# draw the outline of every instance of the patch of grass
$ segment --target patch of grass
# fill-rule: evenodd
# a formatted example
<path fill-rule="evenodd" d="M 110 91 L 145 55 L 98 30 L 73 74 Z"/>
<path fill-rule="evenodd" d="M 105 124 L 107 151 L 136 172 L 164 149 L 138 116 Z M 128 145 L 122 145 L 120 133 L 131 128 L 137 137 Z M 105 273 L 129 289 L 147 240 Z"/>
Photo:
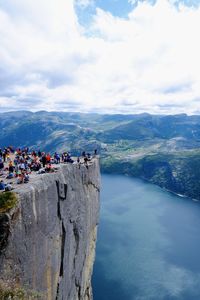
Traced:
<path fill-rule="evenodd" d="M 17 198 L 15 193 L 9 191 L 7 192 L 0 193 L 0 213 L 4 213 L 8 211 L 14 207 L 17 203 Z"/>
<path fill-rule="evenodd" d="M 2 282 L 1 280 L 0 285 L 0 299 L 3 300 L 42 300 L 42 296 L 38 293 L 34 291 L 20 287 L 16 286 L 16 284 L 11 283 L 13 284 Z"/>

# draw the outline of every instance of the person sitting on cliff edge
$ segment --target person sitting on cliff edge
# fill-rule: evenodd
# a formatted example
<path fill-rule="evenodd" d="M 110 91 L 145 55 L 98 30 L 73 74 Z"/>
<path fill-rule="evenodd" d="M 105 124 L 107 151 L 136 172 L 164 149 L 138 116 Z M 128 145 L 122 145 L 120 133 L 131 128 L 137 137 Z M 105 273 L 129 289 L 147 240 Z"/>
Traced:
<path fill-rule="evenodd" d="M 45 170 L 47 173 L 51 173 L 54 172 L 54 168 L 52 166 L 50 162 L 46 167 Z"/>
<path fill-rule="evenodd" d="M 1 180 L 0 183 L 0 190 L 5 190 L 5 184 L 3 180 Z"/>

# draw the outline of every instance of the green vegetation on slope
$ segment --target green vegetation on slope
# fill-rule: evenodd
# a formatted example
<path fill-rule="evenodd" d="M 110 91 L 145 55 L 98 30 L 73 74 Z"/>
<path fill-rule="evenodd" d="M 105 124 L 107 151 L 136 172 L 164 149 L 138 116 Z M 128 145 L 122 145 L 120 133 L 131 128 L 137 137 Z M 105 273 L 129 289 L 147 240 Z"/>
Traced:
<path fill-rule="evenodd" d="M 102 171 L 111 172 L 124 173 L 137 177 L 144 178 L 167 189 L 171 190 L 175 192 L 187 195 L 193 198 L 200 199 L 200 173 L 199 169 L 200 147 L 200 115 L 188 116 L 186 114 L 172 115 L 152 115 L 148 114 L 128 115 L 108 115 L 75 113 L 47 112 L 43 111 L 35 113 L 26 112 L 13 112 L 0 114 L 0 124 L 1 128 L 0 137 L 0 146 L 10 145 L 23 147 L 25 146 L 46 151 L 71 151 L 72 155 L 80 155 L 81 151 L 92 152 L 96 148 L 101 155 Z"/>
<path fill-rule="evenodd" d="M 192 198 L 199 199 L 200 201 L 200 152 L 195 151 L 194 153 L 192 152 L 176 153 L 172 154 L 160 153 L 152 155 L 148 155 L 143 157 L 136 160 L 132 160 L 114 159 L 106 158 L 102 159 L 102 171 L 110 173 L 121 173 L 145 179 L 151 182 L 176 193 L 182 194 Z"/>
<path fill-rule="evenodd" d="M 15 193 L 11 192 L 7 191 L 9 192 L 1 192 L 0 195 L 0 213 L 4 213 L 7 212 L 14 207 L 17 203 L 17 198 Z"/>
<path fill-rule="evenodd" d="M 3 300 L 42 300 L 42 298 L 40 294 L 34 291 L 30 290 L 29 289 L 20 287 L 20 286 L 13 283 L 9 282 L 6 283 L 1 281 L 0 284 L 0 299 Z"/>

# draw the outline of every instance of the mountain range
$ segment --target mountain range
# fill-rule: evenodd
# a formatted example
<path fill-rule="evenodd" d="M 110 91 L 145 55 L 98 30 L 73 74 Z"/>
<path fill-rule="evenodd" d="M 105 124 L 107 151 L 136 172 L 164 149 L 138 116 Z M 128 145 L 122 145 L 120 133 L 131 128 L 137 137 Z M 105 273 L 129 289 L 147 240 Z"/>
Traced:
<path fill-rule="evenodd" d="M 200 200 L 200 115 L 195 115 L 189 116 L 185 114 L 171 115 L 152 115 L 147 113 L 131 115 L 126 115 L 118 114 L 114 115 L 89 113 L 50 112 L 42 111 L 37 112 L 21 111 L 0 113 L 0 147 L 11 145 L 15 147 L 23 147 L 28 146 L 33 149 L 40 149 L 48 152 L 61 151 L 69 151 L 74 155 L 80 155 L 82 151 L 91 152 L 96 148 L 101 155 L 101 167 L 103 172 L 116 173 L 121 173 L 145 179 L 173 192 L 185 195 Z"/>

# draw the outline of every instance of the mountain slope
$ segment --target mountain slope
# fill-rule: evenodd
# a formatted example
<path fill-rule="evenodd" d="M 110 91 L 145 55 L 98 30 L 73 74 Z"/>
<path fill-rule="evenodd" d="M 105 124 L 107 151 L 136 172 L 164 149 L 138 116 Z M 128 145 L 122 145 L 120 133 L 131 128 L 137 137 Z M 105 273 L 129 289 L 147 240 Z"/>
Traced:
<path fill-rule="evenodd" d="M 187 116 L 186 114 L 174 115 L 151 115 L 146 113 L 137 115 L 106 115 L 41 111 L 35 113 L 24 111 L 0 114 L 0 146 L 10 145 L 23 147 L 25 146 L 46 151 L 71 151 L 72 154 L 79 155 L 83 150 L 90 152 L 97 148 L 101 155 L 102 171 L 111 172 L 124 173 L 143 178 L 175 192 L 184 194 L 194 198 L 200 199 L 200 150 L 200 116 Z"/>

